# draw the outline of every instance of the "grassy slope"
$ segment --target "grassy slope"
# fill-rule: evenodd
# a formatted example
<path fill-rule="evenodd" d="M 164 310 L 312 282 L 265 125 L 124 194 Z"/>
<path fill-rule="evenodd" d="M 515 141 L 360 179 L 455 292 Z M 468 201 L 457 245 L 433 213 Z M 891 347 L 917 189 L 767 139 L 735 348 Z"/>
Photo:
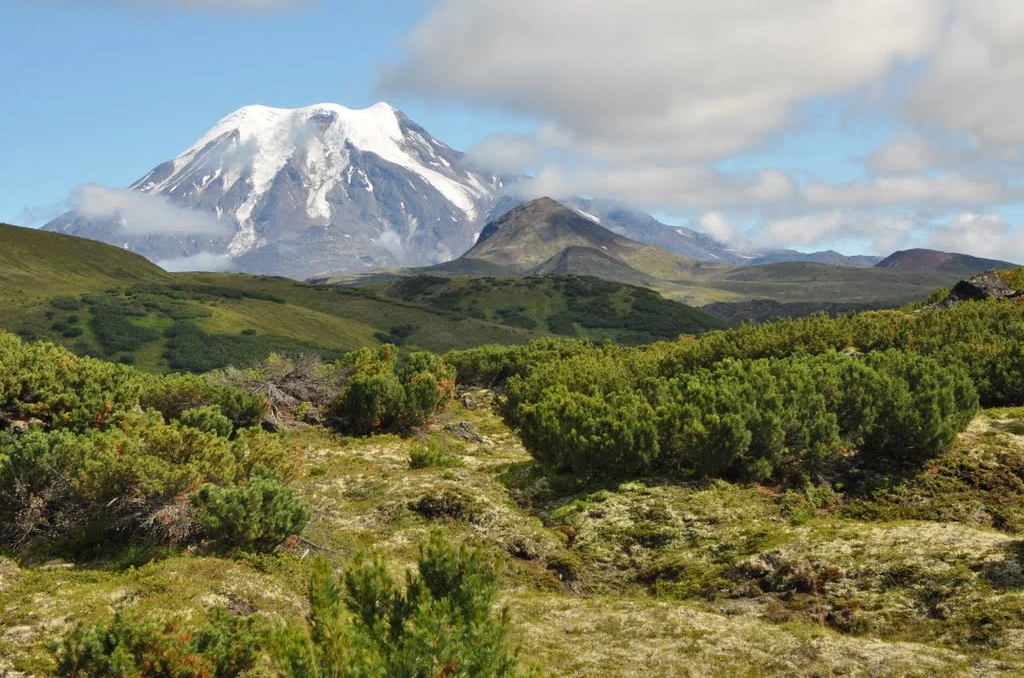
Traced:
<path fill-rule="evenodd" d="M 572 271 L 577 274 L 604 277 L 628 284 L 647 285 L 667 298 L 694 306 L 717 302 L 742 302 L 761 298 L 783 302 L 874 303 L 895 307 L 927 298 L 936 288 L 954 285 L 962 276 L 955 273 L 925 273 L 867 268 L 838 267 L 806 262 L 792 262 L 751 267 L 734 267 L 695 262 L 685 265 L 680 264 L 677 256 L 651 248 L 639 248 L 630 252 L 618 254 L 618 258 L 634 270 L 617 270 L 605 265 L 578 266 Z M 477 260 L 459 260 L 434 267 L 390 272 L 389 278 L 424 274 L 457 277 L 522 275 L 515 270 L 498 266 Z M 337 276 L 325 278 L 322 282 L 362 285 L 380 282 L 379 275 Z"/>
<path fill-rule="evenodd" d="M 153 282 L 167 280 L 169 275 L 143 257 L 98 242 L 25 228 L 0 224 L 0 305 L 36 298 L 43 298 L 77 290 L 81 292 L 99 291 L 108 287 L 139 282 Z"/>
<path fill-rule="evenodd" d="M 384 552 L 397 575 L 411 562 L 430 527 L 441 528 L 452 542 L 474 538 L 503 562 L 503 591 L 525 659 L 566 676 L 733 675 L 981 675 L 1024 672 L 1024 582 L 1020 552 L 1024 497 L 1016 470 L 1024 457 L 1024 410 L 985 412 L 950 452 L 926 471 L 870 498 L 855 501 L 717 483 L 682 485 L 651 480 L 569 490 L 560 479 L 539 475 L 515 437 L 488 408 L 488 393 L 469 394 L 475 409 L 457 406 L 439 422 L 473 422 L 485 439 L 481 444 L 463 442 L 440 432 L 434 434 L 465 463 L 462 468 L 408 470 L 408 452 L 418 442 L 385 436 L 357 440 L 340 438 L 312 429 L 290 435 L 305 452 L 306 470 L 299 489 L 316 512 L 298 549 L 282 556 L 234 560 L 173 554 L 134 570 L 131 557 L 95 564 L 52 563 L 21 567 L 0 558 L 0 669 L 46 676 L 51 668 L 46 645 L 79 619 L 105 619 L 122 604 L 156 617 L 220 604 L 281 618 L 302 615 L 307 548 L 321 553 L 341 567 L 360 548 L 371 546 Z M 455 518 L 428 519 L 415 508 L 423 497 L 442 498 L 459 510 Z"/>
<path fill-rule="evenodd" d="M 681 334 L 697 334 L 722 327 L 722 323 L 698 310 L 662 298 L 646 289 L 596 279 L 573 276 L 531 276 L 523 278 L 440 278 L 418 277 L 373 287 L 384 295 L 448 311 L 454 311 L 498 323 L 531 328 L 538 331 L 585 338 L 599 341 L 608 338 L 620 343 L 635 344 L 661 339 L 673 340 Z M 601 312 L 613 308 L 612 315 Z"/>
<path fill-rule="evenodd" d="M 0 257 L 0 326 L 31 338 L 57 341 L 79 352 L 132 362 L 147 370 L 162 371 L 193 363 L 200 370 L 235 356 L 244 363 L 270 350 L 336 352 L 390 341 L 411 349 L 442 351 L 488 343 L 518 344 L 540 335 L 554 333 L 638 343 L 719 327 L 719 322 L 701 313 L 636 289 L 605 282 L 600 293 L 573 299 L 550 280 L 537 287 L 537 280 L 461 279 L 453 284 L 465 293 L 458 304 L 437 304 L 435 299 L 375 295 L 388 286 L 383 283 L 360 289 L 338 286 L 313 286 L 283 278 L 230 274 L 169 274 L 131 253 L 90 241 L 14 227 L 0 227 L 0 240 L 5 246 Z M 145 304 L 146 312 L 135 312 L 114 333 L 134 333 L 137 327 L 155 331 L 135 348 L 114 350 L 98 339 L 95 322 L 102 305 L 112 305 L 121 311 Z M 193 352 L 210 345 L 210 356 L 168 362 L 165 356 L 169 343 L 166 335 L 184 322 L 202 333 Z M 582 327 L 580 307 L 583 302 L 613 308 L 618 315 L 603 326 Z M 85 299 L 85 303 L 62 305 L 60 298 Z M 640 297 L 645 297 L 647 320 L 639 315 Z M 550 320 L 560 313 L 563 322 L 556 328 Z"/>
<path fill-rule="evenodd" d="M 60 297 L 104 296 L 126 304 L 134 301 L 123 294 L 131 287 L 143 286 L 151 302 L 190 308 L 199 316 L 192 321 L 222 344 L 243 343 L 253 350 L 239 351 L 243 355 L 268 349 L 344 351 L 388 341 L 392 327 L 401 326 L 409 331 L 401 338 L 408 347 L 439 351 L 485 343 L 521 343 L 537 335 L 529 331 L 437 311 L 396 300 L 379 298 L 355 290 L 314 287 L 286 279 L 230 274 L 168 274 L 138 255 L 92 241 L 0 224 L 0 327 L 34 338 L 58 341 L 80 352 L 104 353 L 91 326 L 93 306 L 67 309 L 55 308 L 51 300 Z M 167 342 L 162 336 L 131 353 L 139 367 L 154 370 L 169 369 L 163 355 Z M 131 323 L 164 333 L 174 322 L 167 312 L 156 310 L 143 317 L 132 318 Z M 218 292 L 182 302 L 174 299 L 176 286 L 229 290 L 238 299 Z M 68 337 L 53 325 L 61 323 L 75 327 Z M 257 338 L 238 339 L 242 331 L 256 332 Z M 124 351 L 106 357 L 125 357 Z"/>
<path fill-rule="evenodd" d="M 894 271 L 871 268 L 834 267 L 816 263 L 794 262 L 736 269 L 716 274 L 706 284 L 749 297 L 774 299 L 781 301 L 823 301 L 864 303 L 887 300 L 899 305 L 926 298 L 935 289 L 953 284 L 961 278 L 957 273 L 925 273 Z"/>

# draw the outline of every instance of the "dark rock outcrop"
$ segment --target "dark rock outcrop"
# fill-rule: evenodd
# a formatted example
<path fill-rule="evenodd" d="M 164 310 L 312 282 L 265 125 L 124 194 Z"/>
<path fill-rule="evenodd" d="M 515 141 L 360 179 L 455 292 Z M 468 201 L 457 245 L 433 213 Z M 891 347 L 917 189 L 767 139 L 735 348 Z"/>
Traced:
<path fill-rule="evenodd" d="M 965 301 L 976 301 L 1024 298 L 1024 290 L 1017 290 L 1010 286 L 1007 281 L 994 270 L 990 270 L 959 282 L 945 299 L 926 308 L 948 308 Z"/>

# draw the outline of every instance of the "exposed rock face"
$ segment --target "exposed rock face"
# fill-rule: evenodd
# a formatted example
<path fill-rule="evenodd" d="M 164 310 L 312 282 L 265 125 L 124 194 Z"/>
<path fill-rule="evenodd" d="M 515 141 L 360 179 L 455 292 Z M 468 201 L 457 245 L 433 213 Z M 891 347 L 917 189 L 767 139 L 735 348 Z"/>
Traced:
<path fill-rule="evenodd" d="M 1024 298 L 1024 290 L 1015 290 L 993 269 L 959 282 L 945 299 L 928 308 L 948 308 L 964 301 L 976 301 Z"/>

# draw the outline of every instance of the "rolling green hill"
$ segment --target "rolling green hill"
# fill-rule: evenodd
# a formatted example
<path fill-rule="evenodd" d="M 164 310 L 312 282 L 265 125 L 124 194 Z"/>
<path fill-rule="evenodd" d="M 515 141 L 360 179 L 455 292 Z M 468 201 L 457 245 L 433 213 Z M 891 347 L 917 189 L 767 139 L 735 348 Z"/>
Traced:
<path fill-rule="evenodd" d="M 963 254 L 924 249 L 912 249 L 896 252 L 877 264 L 875 268 L 892 270 L 943 273 L 950 273 L 966 277 L 992 269 L 1009 269 L 1016 268 L 1017 264 L 996 260 L 975 257 Z"/>
<path fill-rule="evenodd" d="M 718 320 L 639 287 L 573 277 L 492 278 L 447 280 L 415 293 L 419 280 L 399 277 L 394 289 L 387 276 L 364 288 L 305 284 L 290 279 L 227 273 L 168 273 L 135 254 L 93 241 L 0 224 L 0 326 L 26 338 L 55 341 L 82 355 L 92 355 L 160 372 L 172 370 L 205 371 L 231 364 L 246 365 L 274 351 L 290 353 L 316 352 L 330 358 L 360 347 L 394 343 L 407 350 L 444 351 L 490 343 L 517 344 L 552 334 L 635 344 L 697 333 L 722 326 Z"/>
<path fill-rule="evenodd" d="M 607 281 L 595 277 L 531 275 L 519 278 L 450 278 L 423 276 L 406 278 L 386 286 L 381 292 L 384 296 L 422 304 L 442 311 L 461 313 L 477 319 L 540 332 L 599 341 L 609 339 L 625 344 L 640 344 L 664 339 L 673 340 L 684 334 L 699 334 L 707 330 L 724 327 L 724 323 L 698 310 L 664 298 L 649 289 Z"/>
<path fill-rule="evenodd" d="M 0 224 L 0 326 L 27 338 L 55 341 L 83 355 L 94 355 L 156 371 L 180 370 L 203 371 L 231 363 L 244 365 L 273 351 L 316 352 L 330 356 L 365 346 L 397 342 L 408 348 L 440 351 L 486 343 L 521 343 L 538 336 L 535 332 L 375 295 L 370 290 L 313 286 L 288 279 L 234 274 L 168 273 L 137 255 L 99 242 Z"/>
<path fill-rule="evenodd" d="M 113 285 L 168 281 L 171 276 L 143 257 L 96 241 L 20 227 L 0 224 L 0 304 L 36 297 L 44 297 L 75 291 L 81 292 L 102 290 Z"/>

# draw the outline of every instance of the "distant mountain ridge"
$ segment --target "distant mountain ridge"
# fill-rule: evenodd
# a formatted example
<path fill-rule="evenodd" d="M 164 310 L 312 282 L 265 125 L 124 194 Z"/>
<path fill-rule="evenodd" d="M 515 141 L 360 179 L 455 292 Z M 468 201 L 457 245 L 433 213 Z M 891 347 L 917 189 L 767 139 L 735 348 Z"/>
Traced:
<path fill-rule="evenodd" d="M 896 252 L 877 264 L 877 268 L 890 270 L 945 273 L 964 275 L 971 275 L 994 269 L 1016 268 L 1020 265 L 1004 261 L 981 258 L 959 253 L 950 253 L 926 249 L 911 249 Z"/>
<path fill-rule="evenodd" d="M 484 226 L 525 202 L 517 195 L 516 180 L 478 171 L 463 164 L 463 154 L 440 142 L 402 112 L 383 102 L 362 110 L 326 103 L 294 109 L 249 105 L 227 115 L 178 156 L 154 167 L 127 190 L 128 194 L 158 198 L 191 215 L 221 224 L 218 232 L 193 232 L 171 227 L 153 214 L 141 214 L 112 200 L 97 209 L 74 209 L 43 226 L 48 230 L 102 241 L 140 254 L 157 263 L 175 260 L 178 267 L 193 264 L 202 270 L 213 260 L 232 270 L 304 279 L 325 274 L 351 274 L 384 269 L 426 266 L 453 260 L 474 246 Z M 685 227 L 665 225 L 652 216 L 608 199 L 565 198 L 564 203 L 576 212 L 615 233 L 695 260 L 728 265 L 753 265 L 783 261 L 805 261 L 854 266 L 870 265 L 875 261 L 831 252 L 805 254 L 789 250 L 756 251 L 719 242 L 705 233 Z"/>
<path fill-rule="evenodd" d="M 860 255 L 847 256 L 832 250 L 808 253 L 787 249 L 752 249 L 748 246 L 732 245 L 720 241 L 703 232 L 682 226 L 671 226 L 663 223 L 647 213 L 627 207 L 615 201 L 601 199 L 589 200 L 578 198 L 570 198 L 561 201 L 567 206 L 611 231 L 646 244 L 653 245 L 703 262 L 733 265 L 761 265 L 786 262 L 808 262 L 851 267 L 871 267 L 881 261 L 883 257 Z"/>

